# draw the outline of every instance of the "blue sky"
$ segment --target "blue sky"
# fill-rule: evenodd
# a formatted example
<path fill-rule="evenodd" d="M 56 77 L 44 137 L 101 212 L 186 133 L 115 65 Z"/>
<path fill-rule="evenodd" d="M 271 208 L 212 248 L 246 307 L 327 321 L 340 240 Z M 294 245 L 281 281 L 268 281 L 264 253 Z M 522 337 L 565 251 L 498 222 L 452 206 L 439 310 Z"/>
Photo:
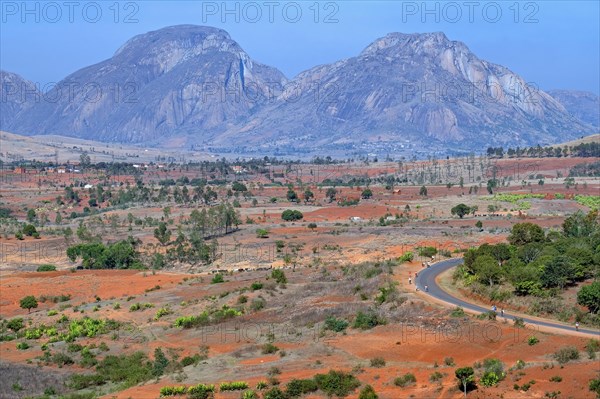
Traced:
<path fill-rule="evenodd" d="M 63 1 L 28 2 L 0 0 L 0 68 L 17 73 L 41 85 L 57 81 L 80 68 L 109 58 L 126 40 L 135 35 L 170 25 L 185 24 L 208 25 L 223 28 L 257 61 L 279 68 L 289 77 L 311 67 L 356 55 L 372 41 L 390 32 L 423 32 L 442 31 L 451 39 L 465 42 L 479 57 L 506 66 L 543 89 L 566 88 L 600 92 L 600 1 L 462 1 L 450 2 L 392 1 L 369 2 L 361 1 L 258 1 L 254 2 L 190 1 L 111 1 L 101 2 L 75 1 L 69 6 Z"/>

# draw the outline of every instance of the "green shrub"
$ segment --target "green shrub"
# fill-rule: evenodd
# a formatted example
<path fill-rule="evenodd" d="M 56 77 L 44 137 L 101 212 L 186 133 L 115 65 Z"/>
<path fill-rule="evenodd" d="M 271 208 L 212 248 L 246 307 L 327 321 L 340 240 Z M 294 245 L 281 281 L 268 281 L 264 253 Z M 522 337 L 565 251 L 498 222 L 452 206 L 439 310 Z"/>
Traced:
<path fill-rule="evenodd" d="M 554 376 L 550 378 L 549 381 L 554 382 L 560 382 L 562 381 L 562 377 L 560 376 Z"/>
<path fill-rule="evenodd" d="M 381 319 L 375 312 L 371 312 L 365 313 L 360 310 L 357 314 L 353 324 L 353 328 L 365 330 L 373 328 L 379 325 L 385 324 L 385 320 Z"/>
<path fill-rule="evenodd" d="M 394 381 L 394 385 L 395 385 L 399 387 L 405 387 L 416 384 L 416 378 L 413 373 L 408 373 L 400 377 L 395 378 Z"/>
<path fill-rule="evenodd" d="M 242 396 L 242 399 L 259 399 L 259 396 L 255 391 L 251 390 L 247 390 L 249 391 L 245 391 Z"/>
<path fill-rule="evenodd" d="M 533 336 L 532 336 L 528 338 L 528 345 L 532 346 L 537 344 L 538 342 L 539 344 L 539 339 L 537 337 Z"/>
<path fill-rule="evenodd" d="M 38 272 L 43 272 L 56 271 L 56 266 L 51 264 L 45 264 L 38 266 L 37 271 Z"/>
<path fill-rule="evenodd" d="M 441 380 L 444 376 L 441 372 L 436 371 L 430 375 L 429 380 L 431 382 L 437 382 Z"/>
<path fill-rule="evenodd" d="M 572 360 L 576 360 L 580 357 L 578 350 L 573 346 L 568 346 L 562 348 L 555 352 L 553 356 L 558 363 L 562 365 L 567 363 Z"/>
<path fill-rule="evenodd" d="M 593 379 L 589 381 L 589 390 L 597 395 L 597 398 L 600 398 L 600 378 L 596 379 Z"/>
<path fill-rule="evenodd" d="M 349 322 L 343 319 L 338 319 L 332 316 L 328 316 L 325 320 L 324 330 L 330 330 L 336 332 L 341 332 L 345 330 L 348 326 Z"/>
<path fill-rule="evenodd" d="M 371 385 L 367 385 L 360 391 L 359 398 L 357 399 L 378 399 L 378 396 Z"/>
<path fill-rule="evenodd" d="M 270 343 L 267 343 L 263 345 L 261 350 L 262 354 L 271 354 L 276 353 L 279 349 L 278 347 Z"/>
<path fill-rule="evenodd" d="M 212 278 L 211 283 L 211 284 L 215 284 L 222 283 L 225 281 L 223 275 L 219 273 L 218 273 Z"/>
<path fill-rule="evenodd" d="M 254 291 L 259 290 L 263 288 L 263 284 L 260 282 L 253 282 L 250 287 L 251 291 Z"/>
<path fill-rule="evenodd" d="M 326 393 L 329 397 L 335 395 L 339 397 L 344 397 L 357 389 L 360 385 L 360 383 L 356 377 L 351 374 L 339 371 L 331 370 L 326 374 L 319 374 L 315 375 L 314 379 L 319 389 Z"/>
<path fill-rule="evenodd" d="M 399 262 L 404 263 L 413 261 L 414 257 L 414 256 L 413 252 L 409 252 L 411 251 L 404 253 L 403 255 L 399 257 Z"/>
<path fill-rule="evenodd" d="M 22 318 L 16 318 L 9 320 L 6 326 L 9 329 L 15 332 L 17 332 L 18 331 L 24 327 L 24 323 Z"/>
<path fill-rule="evenodd" d="M 287 279 L 283 270 L 279 269 L 276 269 L 272 271 L 271 276 L 277 283 L 281 284 L 285 284 L 287 283 Z"/>
<path fill-rule="evenodd" d="M 457 307 L 453 309 L 450 315 L 452 317 L 463 317 L 465 316 L 465 312 L 463 308 L 461 307 Z"/>
<path fill-rule="evenodd" d="M 375 357 L 370 360 L 370 363 L 371 367 L 380 368 L 385 367 L 386 363 L 386 361 L 381 357 Z"/>
<path fill-rule="evenodd" d="M 306 394 L 314 392 L 318 390 L 317 384 L 314 380 L 310 379 L 292 379 L 286 386 L 286 393 L 289 398 L 296 398 Z"/>
<path fill-rule="evenodd" d="M 500 378 L 495 372 L 489 371 L 484 373 L 480 381 L 481 381 L 482 385 L 489 387 L 497 385 L 500 380 Z"/>
<path fill-rule="evenodd" d="M 17 342 L 16 349 L 19 350 L 26 350 L 30 348 L 29 344 L 26 342 L 19 342 L 18 344 Z"/>
<path fill-rule="evenodd" d="M 160 389 L 160 396 L 172 396 L 185 395 L 189 389 L 185 386 L 165 386 Z"/>
<path fill-rule="evenodd" d="M 248 384 L 246 382 L 240 381 L 236 381 L 238 382 L 229 382 L 221 383 L 219 389 L 221 391 L 229 391 L 244 390 L 248 388 Z"/>

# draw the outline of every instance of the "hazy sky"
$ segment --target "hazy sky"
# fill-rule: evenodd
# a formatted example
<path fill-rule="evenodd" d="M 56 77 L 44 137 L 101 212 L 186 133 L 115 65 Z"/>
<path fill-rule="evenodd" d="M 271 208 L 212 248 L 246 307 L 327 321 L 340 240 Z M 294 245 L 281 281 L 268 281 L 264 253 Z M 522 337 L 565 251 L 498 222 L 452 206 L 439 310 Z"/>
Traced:
<path fill-rule="evenodd" d="M 463 41 L 481 58 L 506 66 L 543 89 L 566 88 L 600 92 L 600 10 L 598 1 L 458 1 L 454 2 L 390 1 L 373 2 L 357 1 L 246 1 L 242 2 L 202 1 L 67 1 L 0 1 L 0 68 L 17 73 L 41 85 L 58 81 L 78 69 L 110 57 L 126 40 L 135 35 L 170 25 L 185 24 L 209 25 L 225 29 L 257 61 L 279 68 L 289 77 L 311 67 L 356 55 L 372 41 L 390 32 L 422 32 L 443 31 L 450 39 Z"/>

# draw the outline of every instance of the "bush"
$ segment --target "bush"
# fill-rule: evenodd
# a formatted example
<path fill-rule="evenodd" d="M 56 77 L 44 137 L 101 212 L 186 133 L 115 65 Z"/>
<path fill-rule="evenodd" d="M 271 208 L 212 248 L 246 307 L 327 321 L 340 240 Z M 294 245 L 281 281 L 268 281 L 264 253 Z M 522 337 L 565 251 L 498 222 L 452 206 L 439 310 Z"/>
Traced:
<path fill-rule="evenodd" d="M 452 317 L 463 317 L 465 316 L 465 312 L 463 308 L 461 307 L 455 307 L 457 308 L 453 309 L 450 315 Z"/>
<path fill-rule="evenodd" d="M 481 381 L 482 385 L 489 387 L 497 385 L 500 380 L 500 377 L 495 373 L 491 371 L 489 371 L 484 373 L 480 381 Z"/>
<path fill-rule="evenodd" d="M 173 396 L 184 395 L 186 394 L 188 390 L 186 386 L 165 386 L 160 389 L 160 396 Z"/>
<path fill-rule="evenodd" d="M 422 247 L 418 248 L 420 257 L 421 256 L 428 257 L 431 257 L 437 254 L 437 249 L 434 247 L 429 246 L 427 247 Z"/>
<path fill-rule="evenodd" d="M 441 380 L 444 376 L 441 372 L 436 371 L 430 375 L 429 380 L 431 382 L 437 382 Z"/>
<path fill-rule="evenodd" d="M 16 318 L 9 320 L 6 326 L 9 329 L 15 332 L 17 332 L 18 331 L 24 327 L 24 323 L 22 318 Z"/>
<path fill-rule="evenodd" d="M 251 390 L 247 390 L 249 391 L 245 391 L 242 396 L 242 399 L 259 399 L 259 396 L 255 391 Z"/>
<path fill-rule="evenodd" d="M 360 386 L 359 380 L 351 374 L 339 371 L 330 370 L 327 374 L 319 374 L 315 375 L 314 379 L 319 389 L 326 393 L 329 397 L 335 395 L 339 397 L 344 397 L 355 390 Z"/>
<path fill-rule="evenodd" d="M 328 316 L 325 321 L 325 324 L 324 329 L 326 330 L 330 330 L 336 332 L 341 332 L 345 330 L 348 326 L 349 322 L 343 319 L 338 319 L 332 316 Z"/>
<path fill-rule="evenodd" d="M 244 390 L 248 388 L 248 384 L 246 382 L 240 381 L 236 381 L 238 382 L 229 382 L 221 383 L 219 387 L 220 391 L 229 391 Z"/>
<path fill-rule="evenodd" d="M 26 350 L 30 348 L 29 344 L 26 342 L 19 342 L 18 344 L 17 342 L 16 349 L 19 350 Z"/>
<path fill-rule="evenodd" d="M 554 382 L 560 382 L 562 381 L 562 377 L 560 376 L 554 376 L 550 378 L 549 381 Z"/>
<path fill-rule="evenodd" d="M 399 257 L 399 261 L 402 263 L 406 262 L 410 262 L 414 259 L 414 255 L 413 252 L 409 252 L 411 251 L 404 253 L 403 255 Z"/>
<path fill-rule="evenodd" d="M 454 366 L 455 364 L 454 359 L 451 357 L 445 357 L 444 360 L 444 364 L 447 366 Z"/>
<path fill-rule="evenodd" d="M 532 346 L 537 344 L 538 342 L 539 344 L 539 339 L 537 337 L 533 336 L 532 336 L 528 338 L 528 345 Z"/>
<path fill-rule="evenodd" d="M 267 343 L 263 345 L 261 351 L 264 354 L 271 354 L 276 353 L 279 349 L 278 347 L 270 343 Z"/>
<path fill-rule="evenodd" d="M 294 398 L 299 397 L 303 395 L 317 391 L 318 389 L 317 383 L 311 379 L 292 379 L 286 386 L 286 393 L 289 398 Z"/>
<path fill-rule="evenodd" d="M 254 311 L 258 311 L 262 309 L 266 306 L 266 300 L 260 297 L 256 298 L 254 298 L 251 303 L 250 308 Z"/>
<path fill-rule="evenodd" d="M 378 396 L 371 385 L 367 385 L 360 391 L 359 398 L 357 399 L 378 399 Z"/>
<path fill-rule="evenodd" d="M 371 367 L 380 368 L 385 366 L 386 365 L 386 361 L 381 357 L 376 357 L 372 359 L 371 358 L 370 363 Z"/>
<path fill-rule="evenodd" d="M 404 387 L 416 384 L 416 378 L 413 373 L 408 373 L 403 376 L 395 378 L 394 381 L 394 385 L 398 386 L 399 387 Z"/>
<path fill-rule="evenodd" d="M 596 355 L 596 354 L 600 349 L 600 341 L 595 339 L 591 339 L 586 343 L 585 348 L 588 355 L 589 359 L 595 359 Z"/>
<path fill-rule="evenodd" d="M 572 360 L 576 360 L 579 359 L 579 353 L 577 349 L 573 346 L 568 346 L 562 348 L 555 352 L 553 356 L 558 363 L 562 365 L 567 363 Z"/>
<path fill-rule="evenodd" d="M 370 329 L 382 324 L 385 324 L 385 320 L 382 319 L 374 312 L 365 313 L 360 311 L 359 310 L 353 324 L 353 328 L 365 330 Z"/>
<path fill-rule="evenodd" d="M 286 399 L 286 396 L 283 391 L 276 387 L 272 388 L 266 392 L 264 394 L 263 398 L 266 399 Z"/>
<path fill-rule="evenodd" d="M 251 291 L 254 291 L 259 290 L 263 288 L 263 284 L 260 282 L 253 282 L 250 287 Z"/>
<path fill-rule="evenodd" d="M 215 284 L 222 283 L 225 281 L 223 275 L 219 273 L 212 278 L 211 283 L 211 284 Z"/>
<path fill-rule="evenodd" d="M 600 378 L 596 379 L 593 379 L 589 381 L 589 390 L 595 393 L 596 393 L 597 397 L 600 398 Z"/>
<path fill-rule="evenodd" d="M 287 283 L 287 279 L 283 270 L 279 269 L 276 269 L 272 271 L 271 276 L 277 283 L 281 284 L 285 284 Z"/>
<path fill-rule="evenodd" d="M 37 271 L 38 272 L 43 272 L 56 271 L 56 266 L 51 264 L 45 264 L 38 266 Z"/>

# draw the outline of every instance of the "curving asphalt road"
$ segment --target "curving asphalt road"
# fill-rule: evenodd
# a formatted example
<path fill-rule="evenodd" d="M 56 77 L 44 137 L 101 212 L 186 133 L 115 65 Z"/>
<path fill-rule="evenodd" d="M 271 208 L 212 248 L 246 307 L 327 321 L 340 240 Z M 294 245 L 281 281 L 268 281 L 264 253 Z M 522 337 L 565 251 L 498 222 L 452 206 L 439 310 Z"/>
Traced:
<path fill-rule="evenodd" d="M 492 310 L 475 304 L 462 300 L 451 295 L 440 287 L 436 282 L 437 276 L 446 271 L 463 263 L 463 258 L 455 258 L 438 262 L 427 268 L 420 270 L 415 280 L 415 284 L 421 292 L 425 292 L 425 286 L 429 287 L 426 294 L 440 300 L 463 308 L 482 313 Z M 549 327 L 572 332 L 577 332 L 574 326 L 524 317 L 522 317 L 525 323 L 538 326 Z M 600 336 L 600 330 L 596 330 L 583 328 L 579 328 L 578 332 Z M 513 320 L 517 317 L 505 311 L 504 316 L 506 319 Z"/>

